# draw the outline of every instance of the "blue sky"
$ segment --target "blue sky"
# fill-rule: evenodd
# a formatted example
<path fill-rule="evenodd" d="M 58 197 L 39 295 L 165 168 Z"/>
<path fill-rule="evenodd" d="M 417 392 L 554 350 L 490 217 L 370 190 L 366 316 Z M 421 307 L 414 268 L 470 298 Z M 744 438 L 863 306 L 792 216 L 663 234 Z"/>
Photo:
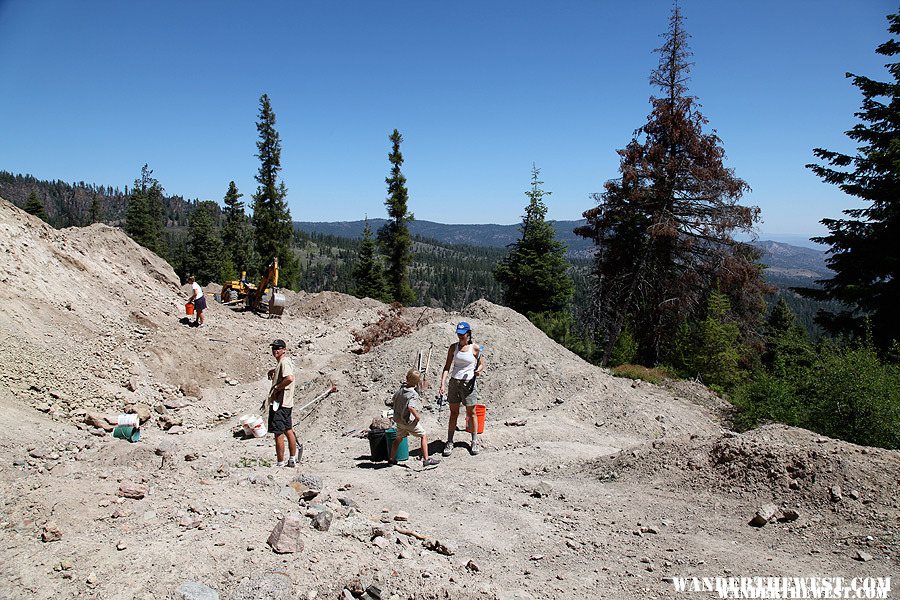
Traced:
<path fill-rule="evenodd" d="M 383 216 L 390 130 L 401 130 L 411 209 L 418 218 L 449 223 L 514 223 L 522 215 L 532 162 L 541 168 L 552 219 L 576 219 L 594 203 L 589 196 L 617 174 L 617 151 L 649 114 L 649 76 L 672 7 L 668 1 L 467 1 L 228 2 L 0 0 L 0 169 L 34 176 L 125 187 L 147 162 L 168 193 L 220 201 L 232 179 L 248 200 L 256 187 L 255 128 L 260 94 L 270 94 L 283 144 L 282 171 L 294 220 L 329 221 Z M 728 165 L 753 188 L 744 203 L 761 206 L 763 234 L 820 234 L 819 219 L 858 204 L 804 169 L 817 145 L 845 151 L 853 149 L 843 132 L 852 127 L 860 96 L 843 75 L 847 71 L 885 78 L 884 60 L 873 49 L 887 38 L 885 15 L 898 9 L 895 1 L 757 1 L 682 0 L 695 63 L 689 87 L 724 143 Z"/>

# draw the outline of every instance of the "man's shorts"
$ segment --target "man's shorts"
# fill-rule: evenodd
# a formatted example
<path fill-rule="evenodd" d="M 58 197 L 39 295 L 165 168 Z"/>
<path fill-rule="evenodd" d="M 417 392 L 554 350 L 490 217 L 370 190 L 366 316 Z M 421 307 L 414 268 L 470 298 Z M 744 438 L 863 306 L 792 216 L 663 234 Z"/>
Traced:
<path fill-rule="evenodd" d="M 448 402 L 452 404 L 457 404 L 461 403 L 465 406 L 473 406 L 477 404 L 477 391 L 475 378 L 465 381 L 451 378 L 449 382 L 448 391 Z"/>
<path fill-rule="evenodd" d="M 194 307 L 196 311 L 202 311 L 207 309 L 206 295 L 201 297 L 194 300 Z"/>
<path fill-rule="evenodd" d="M 399 423 L 396 424 L 397 434 L 397 439 L 403 439 L 411 435 L 419 438 L 423 437 L 426 433 L 420 422 L 414 426 L 409 425 L 403 425 Z"/>
<path fill-rule="evenodd" d="M 292 408 L 280 407 L 278 411 L 273 411 L 270 405 L 268 426 L 269 432 L 277 434 L 286 432 L 292 428 L 292 422 L 291 418 Z"/>

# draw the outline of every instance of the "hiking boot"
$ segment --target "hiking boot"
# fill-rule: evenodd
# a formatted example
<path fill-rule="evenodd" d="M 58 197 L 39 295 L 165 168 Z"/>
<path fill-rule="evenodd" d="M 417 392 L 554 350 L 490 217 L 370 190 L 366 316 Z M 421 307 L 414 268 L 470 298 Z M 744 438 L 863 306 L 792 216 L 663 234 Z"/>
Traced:
<path fill-rule="evenodd" d="M 285 466 L 290 467 L 296 467 L 297 463 L 294 457 L 292 457 L 287 460 L 287 462 Z"/>
<path fill-rule="evenodd" d="M 480 451 L 479 445 L 477 441 L 473 441 L 470 446 L 470 454 L 473 455 L 477 455 L 481 452 Z"/>
<path fill-rule="evenodd" d="M 282 467 L 286 466 L 287 462 L 288 461 L 281 460 L 283 461 L 277 461 L 275 465 L 277 467 Z"/>
<path fill-rule="evenodd" d="M 442 451 L 442 456 L 447 457 L 451 456 L 454 447 L 453 442 L 447 442 L 444 447 Z"/>
<path fill-rule="evenodd" d="M 423 461 L 423 466 L 435 466 L 439 464 L 440 464 L 440 460 L 438 458 L 434 457 L 429 457 L 428 459 Z"/>
<path fill-rule="evenodd" d="M 395 459 L 389 459 L 387 462 L 388 466 L 396 466 L 398 463 L 399 462 Z"/>

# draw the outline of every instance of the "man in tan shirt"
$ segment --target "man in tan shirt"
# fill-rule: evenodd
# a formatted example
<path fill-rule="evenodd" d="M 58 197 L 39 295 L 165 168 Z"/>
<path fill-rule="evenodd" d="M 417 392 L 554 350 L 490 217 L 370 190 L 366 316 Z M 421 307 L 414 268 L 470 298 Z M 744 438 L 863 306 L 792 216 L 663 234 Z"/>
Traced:
<path fill-rule="evenodd" d="M 295 379 L 293 362 L 286 354 L 286 343 L 280 339 L 275 339 L 271 345 L 271 351 L 278 365 L 267 373 L 272 382 L 269 392 L 268 399 L 269 409 L 268 428 L 275 436 L 277 466 L 295 467 L 299 460 L 296 437 L 292 427 L 292 415 L 294 384 Z M 284 440 L 287 436 L 290 456 L 288 460 L 284 461 Z"/>

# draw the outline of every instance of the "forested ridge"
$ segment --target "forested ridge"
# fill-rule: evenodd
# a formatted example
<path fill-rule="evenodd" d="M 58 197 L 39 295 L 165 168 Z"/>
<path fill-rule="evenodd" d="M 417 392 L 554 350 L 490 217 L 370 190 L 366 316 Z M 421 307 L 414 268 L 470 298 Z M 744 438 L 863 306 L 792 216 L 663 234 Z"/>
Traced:
<path fill-rule="evenodd" d="M 47 222 L 57 228 L 88 225 L 94 222 L 104 222 L 111 225 L 121 225 L 125 220 L 127 204 L 131 191 L 127 184 L 122 191 L 118 186 L 102 185 L 80 181 L 71 183 L 61 180 L 41 180 L 27 174 L 17 174 L 0 170 L 0 196 L 20 207 L 24 207 L 30 194 L 34 193 L 43 204 L 47 215 Z M 163 195 L 166 228 L 186 226 L 191 213 L 199 200 L 187 200 L 178 195 Z"/>
<path fill-rule="evenodd" d="M 502 293 L 493 276 L 494 266 L 507 254 L 506 241 L 510 239 L 509 230 L 518 231 L 519 225 L 450 225 L 432 222 L 414 221 L 410 228 L 414 232 L 425 230 L 432 236 L 414 235 L 413 258 L 410 274 L 417 296 L 416 304 L 438 306 L 457 311 L 474 299 L 482 298 L 502 304 Z M 58 228 L 74 225 L 86 225 L 91 223 L 91 204 L 97 199 L 101 205 L 96 221 L 114 225 L 123 224 L 130 189 L 90 183 L 38 179 L 32 176 L 0 171 L 0 196 L 23 208 L 31 192 L 44 199 L 49 223 Z M 353 294 L 352 270 L 357 261 L 361 241 L 362 221 L 324 223 L 294 222 L 295 240 L 301 266 L 300 289 L 312 292 L 327 290 Z M 792 250 L 777 257 L 764 253 L 762 263 L 778 265 L 776 270 L 765 270 L 767 280 L 775 285 L 815 340 L 822 331 L 813 321 L 817 310 L 826 304 L 802 297 L 790 288 L 813 285 L 815 278 L 827 276 L 823 252 L 779 243 L 778 246 Z M 167 217 L 164 233 L 175 249 L 183 247 L 188 235 L 187 226 L 199 200 L 186 200 L 180 195 L 163 195 L 163 201 Z M 568 255 L 577 290 L 573 302 L 577 310 L 586 297 L 589 258 L 579 251 L 580 257 Z M 168 257 L 179 275 L 185 275 L 182 255 Z M 550 221 L 556 227 L 571 228 L 585 221 Z M 447 243 L 446 239 L 479 239 L 480 245 Z M 791 276 L 784 272 L 815 270 L 815 275 Z M 773 243 L 762 241 L 757 244 L 765 251 Z M 385 219 L 371 219 L 374 227 L 384 224 Z M 322 234 L 318 231 L 340 231 L 343 235 Z M 216 225 L 222 226 L 222 215 L 216 215 Z"/>

